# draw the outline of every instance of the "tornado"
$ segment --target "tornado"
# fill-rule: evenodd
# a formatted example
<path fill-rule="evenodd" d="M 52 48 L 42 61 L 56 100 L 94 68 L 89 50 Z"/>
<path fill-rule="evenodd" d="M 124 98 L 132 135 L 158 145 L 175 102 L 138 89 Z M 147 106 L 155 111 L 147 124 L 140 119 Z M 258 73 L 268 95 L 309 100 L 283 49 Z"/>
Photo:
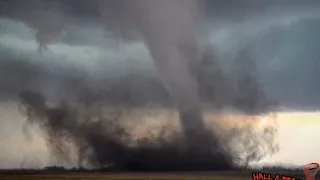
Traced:
<path fill-rule="evenodd" d="M 156 66 L 163 84 L 169 93 L 180 115 L 180 122 L 183 133 L 189 139 L 199 137 L 201 133 L 205 132 L 205 127 L 200 106 L 200 102 L 197 79 L 200 56 L 197 41 L 197 20 L 200 20 L 200 1 L 188 0 L 165 0 L 161 1 L 153 0 L 138 0 L 136 5 L 139 19 L 139 27 L 143 37 Z"/>

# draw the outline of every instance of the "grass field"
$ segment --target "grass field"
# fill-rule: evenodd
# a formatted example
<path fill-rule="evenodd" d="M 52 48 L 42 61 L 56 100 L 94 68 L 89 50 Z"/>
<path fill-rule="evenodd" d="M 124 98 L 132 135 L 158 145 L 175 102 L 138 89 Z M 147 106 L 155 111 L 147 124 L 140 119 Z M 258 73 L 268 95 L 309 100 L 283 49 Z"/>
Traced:
<path fill-rule="evenodd" d="M 136 180 L 252 180 L 251 173 L 123 173 L 119 174 L 113 173 L 41 173 L 37 174 L 0 174 L 0 180 L 4 179 L 5 180 L 92 180 L 131 180 L 129 179 Z M 299 175 L 299 178 L 303 178 L 303 176 Z"/>

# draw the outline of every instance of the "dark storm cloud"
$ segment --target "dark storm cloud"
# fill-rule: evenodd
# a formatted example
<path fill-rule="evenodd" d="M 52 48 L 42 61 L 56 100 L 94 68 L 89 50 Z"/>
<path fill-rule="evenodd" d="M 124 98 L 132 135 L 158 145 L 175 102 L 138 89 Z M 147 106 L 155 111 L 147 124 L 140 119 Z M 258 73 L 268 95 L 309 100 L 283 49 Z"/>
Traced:
<path fill-rule="evenodd" d="M 1 12 L 1 16 L 27 21 L 33 27 L 44 25 L 49 26 L 45 19 L 51 18 L 51 24 L 55 26 L 59 25 L 59 26 L 77 22 L 77 21 L 91 23 L 91 24 L 104 22 L 103 23 L 109 30 L 115 28 L 116 31 L 121 31 L 126 32 L 132 29 L 131 25 L 134 25 L 134 15 L 138 12 L 130 12 L 129 8 L 133 8 L 138 3 L 128 0 L 120 0 L 116 1 L 112 0 L 94 0 L 90 1 L 82 0 L 73 0 L 67 1 L 59 0 L 55 1 L 49 0 L 45 0 L 41 1 L 37 0 L 31 0 L 23 1 L 24 6 L 21 6 L 22 0 L 2 0 L 0 4 Z M 253 0 L 244 0 L 240 1 L 234 0 L 197 0 L 202 3 L 203 13 L 208 17 L 217 20 L 242 21 L 250 17 L 269 14 L 271 9 L 279 7 L 286 9 L 289 7 L 296 7 L 300 8 L 309 7 L 315 7 L 320 5 L 318 1 L 286 0 L 257 1 Z M 108 18 L 101 19 L 102 14 L 108 17 Z M 101 13 L 102 8 L 101 4 L 103 4 L 103 13 Z M 127 14 L 129 13 L 134 13 L 129 16 Z"/>

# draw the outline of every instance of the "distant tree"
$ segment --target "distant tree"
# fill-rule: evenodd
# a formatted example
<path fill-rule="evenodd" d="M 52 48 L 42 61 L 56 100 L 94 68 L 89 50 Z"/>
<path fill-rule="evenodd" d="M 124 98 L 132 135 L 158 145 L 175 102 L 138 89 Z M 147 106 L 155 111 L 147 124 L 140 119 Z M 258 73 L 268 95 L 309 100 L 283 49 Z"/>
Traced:
<path fill-rule="evenodd" d="M 45 167 L 44 170 L 46 171 L 53 172 L 57 172 L 66 171 L 66 169 L 64 167 L 60 166 L 48 166 L 50 167 Z"/>

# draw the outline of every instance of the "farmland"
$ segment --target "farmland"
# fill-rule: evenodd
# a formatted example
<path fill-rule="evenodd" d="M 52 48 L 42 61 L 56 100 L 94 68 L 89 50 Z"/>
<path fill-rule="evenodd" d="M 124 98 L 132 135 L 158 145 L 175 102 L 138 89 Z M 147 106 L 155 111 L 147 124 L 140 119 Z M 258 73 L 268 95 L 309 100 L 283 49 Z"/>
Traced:
<path fill-rule="evenodd" d="M 84 173 L 50 173 L 28 174 L 0 174 L 0 179 L 13 180 L 56 180 L 60 179 L 67 180 L 105 180 L 112 179 L 117 180 L 115 179 L 123 180 L 121 179 L 131 180 L 129 179 L 136 180 L 145 180 L 143 179 L 150 180 L 176 180 L 180 179 L 193 180 L 199 179 L 226 180 L 232 179 L 243 180 L 252 179 L 250 174 L 223 174 L 201 173 L 192 174 L 190 173 L 118 173 L 120 174 L 114 173 Z"/>
<path fill-rule="evenodd" d="M 120 180 L 124 179 L 128 180 L 132 179 L 133 180 L 193 180 L 211 180 L 252 180 L 251 172 L 233 172 L 221 173 L 217 172 L 191 173 L 110 173 L 88 172 L 67 172 L 65 173 L 0 173 L 0 179 L 13 180 L 61 180 L 59 179 L 68 180 L 110 180 L 108 179 Z M 303 174 L 301 174 L 292 177 L 299 178 L 303 178 Z"/>

